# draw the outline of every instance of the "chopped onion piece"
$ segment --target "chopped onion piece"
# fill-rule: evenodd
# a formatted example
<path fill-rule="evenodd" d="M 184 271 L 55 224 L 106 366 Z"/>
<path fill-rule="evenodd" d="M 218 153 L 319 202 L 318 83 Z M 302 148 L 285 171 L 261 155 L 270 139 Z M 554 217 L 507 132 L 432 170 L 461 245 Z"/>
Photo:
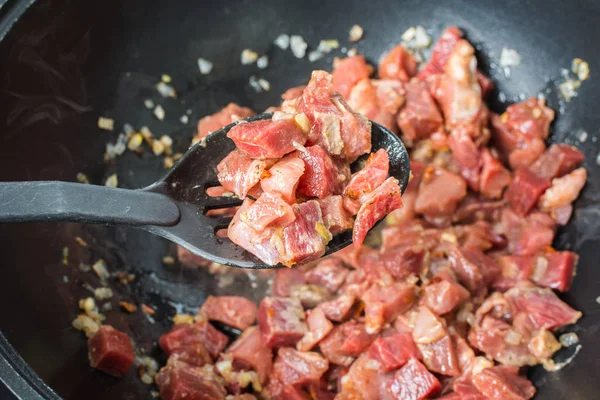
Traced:
<path fill-rule="evenodd" d="M 349 32 L 349 41 L 352 42 L 357 42 L 361 40 L 363 36 L 364 32 L 363 28 L 359 25 L 355 24 L 356 25 L 353 25 Z"/>
<path fill-rule="evenodd" d="M 290 47 L 294 55 L 298 58 L 302 58 L 305 56 L 308 45 L 302 37 L 298 35 L 292 35 L 290 39 Z"/>
<path fill-rule="evenodd" d="M 276 45 L 283 50 L 285 50 L 289 47 L 290 43 L 290 39 L 289 35 L 285 34 L 282 34 L 276 38 L 274 42 L 275 46 Z"/>
<path fill-rule="evenodd" d="M 211 72 L 213 67 L 213 63 L 203 58 L 198 58 L 197 63 L 198 61 L 198 66 L 201 74 L 206 75 L 210 73 Z"/>

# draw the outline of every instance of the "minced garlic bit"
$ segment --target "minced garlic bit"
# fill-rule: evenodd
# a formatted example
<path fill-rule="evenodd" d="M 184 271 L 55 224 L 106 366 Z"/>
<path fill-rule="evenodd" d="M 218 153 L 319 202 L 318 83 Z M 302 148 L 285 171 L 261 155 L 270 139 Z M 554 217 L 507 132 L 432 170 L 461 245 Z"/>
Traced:
<path fill-rule="evenodd" d="M 306 115 L 307 114 L 301 113 L 297 113 L 294 117 L 296 123 L 301 127 L 304 132 L 308 132 L 310 129 L 310 121 Z"/>
<path fill-rule="evenodd" d="M 258 78 L 256 78 L 253 74 L 249 79 L 249 84 L 255 91 L 259 93 L 263 90 L 259 82 Z"/>
<path fill-rule="evenodd" d="M 68 265 L 69 248 L 67 247 L 63 247 L 62 252 L 62 262 L 64 265 Z"/>
<path fill-rule="evenodd" d="M 420 50 L 425 49 L 431 46 L 432 40 L 427 32 L 424 27 L 419 25 L 415 27 L 414 26 L 410 27 L 402 34 L 401 38 L 404 46 L 409 49 L 416 50 Z M 421 53 L 418 53 L 414 56 L 419 57 Z"/>
<path fill-rule="evenodd" d="M 150 144 L 153 142 L 154 138 L 154 136 L 147 126 L 142 126 L 144 127 L 140 128 L 140 132 L 139 132 L 146 141 Z"/>
<path fill-rule="evenodd" d="M 572 62 L 572 71 L 577 77 L 580 81 L 586 80 L 588 78 L 589 74 L 589 67 L 588 63 L 579 58 L 575 58 Z"/>
<path fill-rule="evenodd" d="M 244 49 L 241 54 L 241 61 L 242 65 L 248 65 L 253 63 L 257 60 L 259 56 L 258 53 L 253 51 L 249 49 Z"/>
<path fill-rule="evenodd" d="M 163 161 L 163 165 L 165 169 L 170 169 L 172 166 L 173 168 L 174 163 L 173 159 L 170 157 L 165 157 Z"/>
<path fill-rule="evenodd" d="M 133 304 L 125 301 L 120 301 L 120 306 L 126 311 L 130 313 L 132 313 L 136 311 L 138 307 Z"/>
<path fill-rule="evenodd" d="M 197 61 L 200 73 L 204 75 L 207 75 L 212 71 L 213 67 L 213 63 L 203 58 L 198 58 L 198 60 Z"/>
<path fill-rule="evenodd" d="M 189 117 L 185 114 L 180 117 L 180 122 L 183 124 L 187 124 L 189 121 Z"/>
<path fill-rule="evenodd" d="M 502 68 L 509 67 L 518 66 L 521 62 L 521 58 L 519 54 L 516 50 L 507 48 L 503 48 L 501 52 L 499 64 Z"/>
<path fill-rule="evenodd" d="M 578 343 L 579 343 L 579 338 L 577 334 L 573 332 L 569 332 L 571 333 L 567 333 L 560 335 L 559 340 L 562 346 L 567 347 L 574 345 Z"/>
<path fill-rule="evenodd" d="M 260 69 L 266 69 L 268 66 L 269 61 L 267 55 L 264 55 L 259 58 L 258 59 L 256 63 L 257 63 L 257 67 Z"/>
<path fill-rule="evenodd" d="M 113 131 L 114 129 L 114 120 L 109 118 L 102 117 L 98 117 L 98 127 L 101 129 L 109 131 Z"/>
<path fill-rule="evenodd" d="M 407 43 L 411 41 L 415 38 L 416 32 L 416 28 L 412 26 L 408 28 L 401 36 L 402 41 Z"/>
<path fill-rule="evenodd" d="M 170 83 L 172 80 L 172 78 L 167 74 L 162 74 L 161 78 L 162 82 L 166 83 Z"/>
<path fill-rule="evenodd" d="M 164 258 L 163 256 L 162 262 L 167 265 L 171 265 L 175 263 L 175 258 L 171 256 L 165 256 Z"/>
<path fill-rule="evenodd" d="M 349 41 L 352 42 L 357 42 L 361 40 L 363 36 L 364 32 L 363 28 L 359 25 L 355 24 L 356 25 L 353 25 L 349 32 Z"/>
<path fill-rule="evenodd" d="M 315 229 L 319 235 L 323 237 L 328 244 L 332 239 L 333 238 L 331 232 L 320 222 L 316 222 L 315 225 Z"/>
<path fill-rule="evenodd" d="M 289 35 L 285 34 L 281 34 L 274 40 L 274 44 L 283 50 L 285 50 L 289 47 L 290 43 L 290 39 Z"/>
<path fill-rule="evenodd" d="M 176 314 L 173 318 L 172 320 L 175 325 L 186 324 L 192 324 L 194 321 L 194 316 L 187 314 Z"/>
<path fill-rule="evenodd" d="M 112 174 L 107 178 L 105 182 L 105 186 L 110 187 L 116 188 L 118 185 L 118 179 L 116 174 Z"/>
<path fill-rule="evenodd" d="M 96 288 L 94 291 L 94 295 L 96 299 L 100 301 L 105 300 L 112 298 L 113 294 L 113 292 L 111 288 L 105 287 L 99 287 L 101 288 Z"/>
<path fill-rule="evenodd" d="M 577 89 L 580 87 L 581 83 L 580 81 L 567 77 L 564 82 L 560 83 L 558 87 L 560 97 L 564 100 L 568 102 L 574 97 L 576 97 L 577 93 Z"/>
<path fill-rule="evenodd" d="M 175 98 L 177 97 L 175 89 L 171 86 L 167 84 L 164 82 L 159 82 L 156 86 L 157 90 L 161 96 L 166 98 L 168 97 Z"/>
<path fill-rule="evenodd" d="M 358 54 L 358 50 L 356 48 L 352 48 L 348 50 L 347 55 L 348 57 L 352 57 Z"/>
<path fill-rule="evenodd" d="M 140 133 L 136 133 L 131 136 L 131 137 L 128 142 L 127 147 L 130 151 L 134 151 L 138 150 L 141 145 L 142 145 L 144 138 Z"/>
<path fill-rule="evenodd" d="M 87 313 L 93 311 L 96 307 L 96 305 L 94 299 L 90 297 L 86 298 L 79 301 L 79 307 Z"/>
<path fill-rule="evenodd" d="M 171 137 L 167 135 L 164 135 L 160 137 L 160 140 L 166 148 L 170 148 L 172 146 L 173 142 L 172 138 Z"/>
<path fill-rule="evenodd" d="M 153 109 L 155 106 L 155 104 L 153 100 L 151 99 L 146 99 L 145 101 L 144 99 L 144 104 L 145 108 L 149 109 Z"/>
<path fill-rule="evenodd" d="M 290 38 L 290 47 L 294 56 L 298 58 L 302 58 L 305 56 L 306 52 L 308 46 L 306 42 L 301 36 L 297 35 L 292 35 Z"/>
<path fill-rule="evenodd" d="M 73 328 L 78 329 L 76 330 L 84 331 L 87 337 L 91 337 L 99 330 L 100 324 L 86 314 L 80 314 L 73 320 L 72 324 Z"/>
<path fill-rule="evenodd" d="M 110 277 L 110 273 L 109 273 L 104 260 L 103 259 L 99 259 L 93 264 L 92 268 L 99 278 L 102 280 L 108 279 Z"/>
<path fill-rule="evenodd" d="M 87 247 L 88 245 L 86 241 L 80 237 L 78 236 L 76 236 L 75 239 L 76 242 L 83 247 Z"/>
<path fill-rule="evenodd" d="M 76 178 L 79 183 L 87 184 L 91 183 L 90 182 L 87 176 L 83 173 L 79 172 L 78 174 L 77 172 Z"/>
<path fill-rule="evenodd" d="M 165 111 L 161 105 L 157 105 L 154 109 L 153 113 L 156 118 L 161 121 L 164 120 L 165 116 Z"/>
<path fill-rule="evenodd" d="M 116 278 L 120 281 L 121 284 L 126 285 L 133 281 L 135 279 L 135 275 L 134 274 L 130 274 L 123 272 L 120 271 L 114 274 Z"/>
<path fill-rule="evenodd" d="M 165 150 L 165 146 L 164 145 L 161 141 L 157 140 L 154 140 L 152 144 L 152 149 L 153 153 L 157 156 L 162 154 Z"/>
<path fill-rule="evenodd" d="M 182 158 L 183 154 L 184 153 L 174 153 L 172 157 L 174 161 L 177 161 Z"/>
<path fill-rule="evenodd" d="M 452 243 L 457 243 L 457 239 L 456 235 L 453 234 L 448 232 L 444 232 L 440 237 L 440 240 Z"/>
<path fill-rule="evenodd" d="M 337 49 L 339 46 L 339 41 L 335 39 L 331 39 L 327 40 L 321 40 L 317 48 L 317 51 L 324 53 L 328 53 L 332 51 L 333 49 Z"/>
<path fill-rule="evenodd" d="M 317 50 L 318 51 L 311 51 L 308 55 L 308 59 L 310 62 L 314 62 L 324 57 L 324 53 L 321 52 Z"/>
<path fill-rule="evenodd" d="M 270 82 L 263 78 L 258 79 L 258 83 L 263 90 L 266 91 L 270 91 L 271 87 Z"/>

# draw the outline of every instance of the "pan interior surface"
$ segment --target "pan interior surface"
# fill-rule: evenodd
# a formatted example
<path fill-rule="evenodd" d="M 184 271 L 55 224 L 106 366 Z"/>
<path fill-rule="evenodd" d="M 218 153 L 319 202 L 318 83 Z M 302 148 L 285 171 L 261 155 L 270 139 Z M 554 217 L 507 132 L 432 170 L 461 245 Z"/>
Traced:
<path fill-rule="evenodd" d="M 123 125 L 147 126 L 157 135 L 170 134 L 177 152 L 187 149 L 199 118 L 217 111 L 232 101 L 260 112 L 280 102 L 280 93 L 306 82 L 312 69 L 330 69 L 335 52 L 312 64 L 274 46 L 272 41 L 282 33 L 301 35 L 314 50 L 321 39 L 339 39 L 343 46 L 354 47 L 375 65 L 382 54 L 401 41 L 400 36 L 410 26 L 423 25 L 435 40 L 446 26 L 459 25 L 477 47 L 481 69 L 497 83 L 496 91 L 491 106 L 496 112 L 519 100 L 543 92 L 558 115 L 550 141 L 571 143 L 585 152 L 589 181 L 577 202 L 571 223 L 560 232 L 554 247 L 579 252 L 580 261 L 572 289 L 562 298 L 585 315 L 572 330 L 578 334 L 582 348 L 571 364 L 553 374 L 536 367 L 529 374 L 539 391 L 536 398 L 580 400 L 597 398 L 595 376 L 600 367 L 600 349 L 596 344 L 599 320 L 600 271 L 597 267 L 597 249 L 600 244 L 600 169 L 597 164 L 600 115 L 595 109 L 600 100 L 600 80 L 595 76 L 600 60 L 595 39 L 600 37 L 600 4 L 585 0 L 576 7 L 561 1 L 457 1 L 451 2 L 382 0 L 372 4 L 355 0 L 322 2 L 309 0 L 301 3 L 266 0 L 259 2 L 235 0 L 218 2 L 141 0 L 88 2 L 69 0 L 39 0 L 18 17 L 30 2 L 6 1 L 1 8 L 0 77 L 0 180 L 74 180 L 78 172 L 86 173 L 92 183 L 100 184 L 115 172 L 122 188 L 143 188 L 165 173 L 161 158 L 128 152 L 113 163 L 103 163 L 106 142 L 114 141 Z M 163 264 L 163 256 L 175 256 L 175 248 L 165 240 L 138 230 L 71 224 L 0 225 L 3 253 L 4 279 L 0 280 L 1 333 L 37 375 L 63 399 L 148 398 L 150 388 L 142 383 L 133 370 L 121 381 L 90 369 L 84 336 L 70 327 L 81 298 L 91 295 L 84 283 L 97 287 L 98 281 L 79 267 L 104 259 L 110 271 L 136 274 L 132 284 L 111 283 L 116 298 L 152 305 L 157 311 L 151 320 L 142 313 L 125 314 L 116 307 L 106 313 L 108 320 L 129 334 L 141 350 L 160 358 L 154 342 L 170 327 L 174 312 L 193 312 L 209 294 L 241 294 L 259 302 L 267 290 L 269 277 L 257 272 L 237 274 L 231 283 L 228 275 L 211 275 L 206 270 Z M 555 91 L 563 67 L 568 69 L 576 56 L 588 61 L 592 72 L 571 102 L 561 103 Z M 502 47 L 517 49 L 522 63 L 511 70 L 510 78 L 497 65 Z M 269 56 L 268 69 L 240 65 L 240 52 L 247 48 Z M 160 99 L 154 86 L 167 73 L 177 91 L 177 99 Z M 166 112 L 165 121 L 158 121 L 143 104 L 148 97 L 161 102 Z M 272 89 L 258 94 L 247 82 L 251 75 L 269 80 Z M 356 23 L 365 29 L 364 39 L 354 46 L 347 42 L 348 30 Z M 115 119 L 115 132 L 101 131 L 96 127 L 99 115 Z M 196 62 L 200 56 L 214 63 L 212 73 L 201 76 Z M 11 347 L 0 340 L 3 356 L 11 356 Z M 33 374 L 26 379 L 28 385 L 43 387 Z M 69 247 L 69 257 L 65 266 L 62 248 Z M 76 244 L 75 237 L 83 238 L 88 247 Z M 189 124 L 181 124 L 180 116 L 188 114 Z M 50 396 L 50 390 L 39 389 L 40 396 Z M 581 142 L 583 131 L 589 138 Z"/>

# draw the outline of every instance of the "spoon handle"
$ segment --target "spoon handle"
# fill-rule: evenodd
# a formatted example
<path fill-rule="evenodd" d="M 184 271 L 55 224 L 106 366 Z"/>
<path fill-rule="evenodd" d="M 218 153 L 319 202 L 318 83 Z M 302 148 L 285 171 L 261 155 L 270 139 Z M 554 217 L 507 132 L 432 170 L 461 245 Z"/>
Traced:
<path fill-rule="evenodd" d="M 147 225 L 170 226 L 174 225 L 179 221 L 180 212 L 176 204 L 169 198 L 163 194 L 140 190 L 132 190 L 93 185 L 54 181 L 36 181 L 32 182 L 0 182 L 0 222 L 40 222 L 57 221 L 119 225 L 142 226 Z"/>

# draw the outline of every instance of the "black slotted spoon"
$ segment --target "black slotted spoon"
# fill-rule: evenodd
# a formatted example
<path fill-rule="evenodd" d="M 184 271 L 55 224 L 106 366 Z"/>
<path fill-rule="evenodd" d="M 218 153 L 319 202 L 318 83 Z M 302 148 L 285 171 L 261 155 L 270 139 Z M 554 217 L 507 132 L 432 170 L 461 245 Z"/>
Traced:
<path fill-rule="evenodd" d="M 243 200 L 233 197 L 212 197 L 207 195 L 206 189 L 218 185 L 216 165 L 235 148 L 235 144 L 227 137 L 227 133 L 238 121 L 210 134 L 203 143 L 198 143 L 190 148 L 176 164 L 160 179 L 148 187 L 135 190 L 57 181 L 9 182 L 0 183 L 0 222 L 6 223 L 59 221 L 131 226 L 142 229 L 165 238 L 208 260 L 225 265 L 253 269 L 282 267 L 266 265 L 253 255 L 226 238 L 217 236 L 218 231 L 227 228 L 232 217 L 212 217 L 205 214 L 211 210 L 240 206 Z M 407 151 L 400 139 L 393 133 L 379 124 L 372 122 L 372 152 L 383 149 L 389 153 L 390 175 L 399 180 L 402 193 L 408 184 L 410 169 Z M 327 246 L 326 255 L 338 251 L 350 244 L 352 240 L 351 230 L 333 237 Z M 265 113 L 243 120 L 248 122 L 272 118 L 272 113 Z M 351 167 L 356 167 L 367 155 L 357 160 Z"/>

